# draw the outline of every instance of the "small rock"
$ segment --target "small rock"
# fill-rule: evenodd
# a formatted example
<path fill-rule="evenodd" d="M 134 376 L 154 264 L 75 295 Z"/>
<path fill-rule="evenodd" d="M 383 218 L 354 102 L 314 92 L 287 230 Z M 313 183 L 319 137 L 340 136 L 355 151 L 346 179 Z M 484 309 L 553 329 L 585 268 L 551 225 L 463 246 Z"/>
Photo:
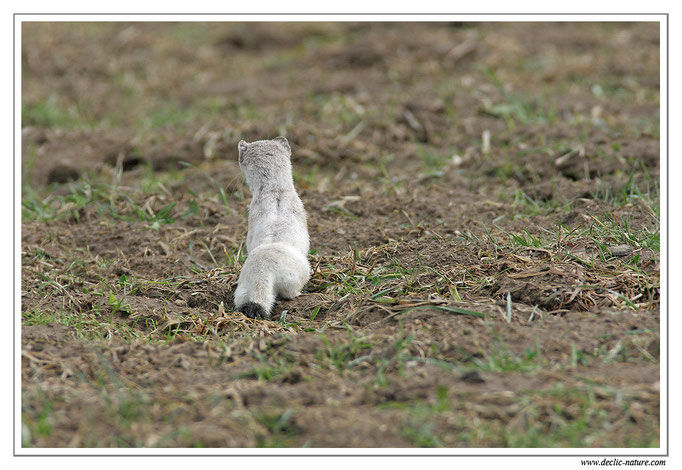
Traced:
<path fill-rule="evenodd" d="M 626 244 L 621 244 L 623 245 L 610 246 L 609 249 L 610 252 L 613 256 L 622 257 L 630 255 L 633 251 L 632 247 Z"/>
<path fill-rule="evenodd" d="M 460 378 L 460 380 L 471 383 L 484 383 L 485 379 L 480 375 L 479 371 L 473 370 L 474 371 L 469 371 L 463 374 Z"/>

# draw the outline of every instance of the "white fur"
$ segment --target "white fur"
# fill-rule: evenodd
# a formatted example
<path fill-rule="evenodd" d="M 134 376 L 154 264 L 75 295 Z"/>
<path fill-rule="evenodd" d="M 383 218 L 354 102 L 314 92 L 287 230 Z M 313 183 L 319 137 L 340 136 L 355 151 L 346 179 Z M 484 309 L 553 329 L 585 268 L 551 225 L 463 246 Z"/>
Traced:
<path fill-rule="evenodd" d="M 303 205 L 294 187 L 290 162 L 291 150 L 287 141 L 283 136 L 272 140 L 257 141 L 252 143 L 239 142 L 239 163 L 253 196 L 249 209 L 247 244 L 248 256 L 241 270 L 235 295 L 235 309 L 239 310 L 251 301 L 263 308 L 262 316 L 268 319 L 277 296 L 287 299 L 297 297 L 310 276 L 310 267 L 307 257 L 309 249 L 309 240 L 306 215 Z"/>

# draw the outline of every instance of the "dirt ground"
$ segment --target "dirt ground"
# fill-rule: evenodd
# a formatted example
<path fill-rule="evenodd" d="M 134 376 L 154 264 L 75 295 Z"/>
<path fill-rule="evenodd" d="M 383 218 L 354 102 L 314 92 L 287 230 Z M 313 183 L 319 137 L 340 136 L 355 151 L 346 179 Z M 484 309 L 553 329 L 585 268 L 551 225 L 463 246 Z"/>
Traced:
<path fill-rule="evenodd" d="M 21 265 L 22 445 L 30 447 L 659 447 L 660 417 L 659 29 L 657 23 L 23 23 L 22 30 L 22 215 Z M 278 302 L 271 320 L 252 320 L 233 310 L 233 294 L 245 251 L 249 194 L 237 164 L 237 141 L 270 138 L 284 134 L 292 145 L 295 182 L 309 215 L 313 276 L 300 298 Z"/>

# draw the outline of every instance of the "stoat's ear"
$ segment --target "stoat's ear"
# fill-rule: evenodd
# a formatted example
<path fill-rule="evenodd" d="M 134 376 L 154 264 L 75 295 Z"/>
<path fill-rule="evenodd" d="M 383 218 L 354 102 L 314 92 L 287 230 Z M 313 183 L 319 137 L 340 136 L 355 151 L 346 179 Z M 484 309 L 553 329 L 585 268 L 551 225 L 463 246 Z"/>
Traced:
<path fill-rule="evenodd" d="M 291 155 L 291 149 L 287 139 L 283 136 L 279 136 L 274 139 L 273 140 L 277 142 L 283 146 L 285 148 L 289 155 Z"/>
<path fill-rule="evenodd" d="M 248 143 L 243 140 L 240 140 L 238 144 L 238 148 L 239 152 L 240 155 L 245 152 L 248 146 Z"/>

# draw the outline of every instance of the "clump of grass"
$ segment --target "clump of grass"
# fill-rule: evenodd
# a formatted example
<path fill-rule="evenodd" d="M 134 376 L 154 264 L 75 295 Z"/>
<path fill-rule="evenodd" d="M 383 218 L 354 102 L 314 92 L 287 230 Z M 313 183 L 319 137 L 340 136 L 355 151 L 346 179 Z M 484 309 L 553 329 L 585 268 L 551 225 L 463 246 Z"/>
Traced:
<path fill-rule="evenodd" d="M 416 413 L 416 416 L 412 416 L 401 426 L 400 431 L 401 436 L 411 445 L 422 448 L 439 448 L 445 446 L 434 429 L 435 425 L 434 423 Z"/>
<path fill-rule="evenodd" d="M 509 129 L 514 129 L 517 124 L 525 125 L 532 122 L 551 123 L 555 121 L 557 117 L 556 105 L 551 101 L 546 105 L 544 95 L 537 94 L 533 101 L 520 94 L 508 91 L 495 72 L 490 69 L 486 68 L 481 71 L 493 84 L 501 94 L 504 102 L 497 104 L 490 102 L 484 102 L 482 110 L 485 114 L 504 119 Z"/>
<path fill-rule="evenodd" d="M 627 418 L 628 400 L 615 407 L 608 405 L 609 397 L 615 398 L 618 394 L 617 390 L 601 389 L 597 391 L 605 399 L 597 399 L 594 387 L 589 386 L 584 389 L 575 388 L 567 389 L 559 386 L 551 390 L 529 392 L 521 397 L 522 412 L 515 417 L 505 428 L 503 434 L 503 445 L 509 447 L 608 447 L 612 445 L 613 434 L 612 427 L 616 416 Z M 635 424 L 622 418 L 618 425 L 621 429 L 620 436 L 636 429 Z M 645 439 L 645 447 L 656 446 L 658 441 L 650 422 L 649 429 L 649 437 Z"/>
<path fill-rule="evenodd" d="M 22 219 L 28 221 L 33 220 L 43 222 L 59 220 L 69 216 L 78 221 L 81 216 L 81 211 L 91 206 L 99 217 L 116 220 L 136 221 L 145 222 L 150 229 L 157 230 L 164 224 L 171 224 L 175 221 L 173 213 L 176 203 L 172 201 L 157 209 L 153 208 L 156 198 L 151 199 L 152 203 L 141 205 L 136 200 L 137 198 L 132 196 L 116 185 L 81 180 L 68 185 L 69 192 L 64 195 L 55 195 L 51 193 L 40 194 L 29 186 L 23 187 L 22 204 Z"/>
<path fill-rule="evenodd" d="M 397 408 L 405 411 L 406 415 L 400 427 L 400 435 L 404 439 L 412 446 L 426 448 L 437 448 L 445 446 L 438 429 L 437 422 L 439 416 L 444 413 L 450 411 L 452 405 L 448 395 L 448 388 L 440 385 L 436 391 L 436 400 L 432 403 L 425 403 L 420 401 L 406 402 L 389 402 L 383 405 L 384 408 Z"/>
<path fill-rule="evenodd" d="M 508 347 L 496 331 L 492 331 L 494 341 L 491 346 L 490 352 L 486 353 L 484 359 L 472 358 L 472 363 L 482 370 L 492 372 L 519 372 L 526 373 L 533 372 L 541 368 L 544 363 L 539 347 L 527 348 L 520 354 L 514 354 Z"/>
<path fill-rule="evenodd" d="M 324 348 L 318 350 L 315 355 L 316 363 L 325 368 L 330 369 L 334 369 L 342 373 L 349 368 L 354 360 L 358 358 L 361 352 L 372 347 L 366 338 L 355 335 L 351 327 L 347 327 L 348 336 L 348 340 L 339 344 L 333 344 L 324 334 L 320 334 L 320 338 L 324 344 Z"/>
<path fill-rule="evenodd" d="M 292 439 L 302 434 L 302 430 L 296 422 L 294 414 L 291 409 L 286 409 L 282 412 L 262 412 L 254 414 L 255 420 L 267 430 L 268 435 L 258 434 L 256 437 L 256 446 L 259 447 L 275 448 L 291 446 Z"/>
<path fill-rule="evenodd" d="M 178 103 L 164 103 L 159 105 L 140 118 L 139 127 L 140 127 L 146 130 L 151 130 L 180 124 L 187 121 L 191 115 L 190 109 L 181 107 Z"/>
<path fill-rule="evenodd" d="M 568 212 L 571 208 L 571 202 L 568 200 L 562 202 L 554 198 L 547 200 L 539 200 L 530 196 L 521 189 L 514 191 L 511 201 L 511 204 L 514 209 L 514 213 L 511 217 L 512 220 L 529 218 L 534 216 Z"/>
<path fill-rule="evenodd" d="M 54 430 L 54 406 L 53 401 L 47 398 L 43 390 L 38 385 L 36 393 L 36 400 L 31 400 L 30 397 L 24 396 L 22 400 L 22 447 L 32 447 L 35 438 L 46 437 L 50 437 Z M 36 409 L 30 407 L 25 403 L 38 403 L 42 406 Z"/>
<path fill-rule="evenodd" d="M 598 215 L 591 214 L 590 217 L 594 222 L 589 228 L 588 235 L 600 249 L 603 256 L 608 256 L 609 251 L 607 246 L 611 245 L 626 244 L 640 248 L 649 248 L 656 251 L 660 251 L 660 227 L 656 227 L 652 229 L 645 226 L 638 230 L 631 227 L 629 215 L 625 215 L 619 218 L 609 213 Z"/>
<path fill-rule="evenodd" d="M 437 153 L 438 152 L 433 149 L 423 145 L 418 145 L 418 153 L 422 161 L 424 167 L 428 170 L 434 171 L 442 168 L 445 164 L 445 158 Z"/>
<path fill-rule="evenodd" d="M 115 336 L 119 337 L 125 341 L 132 341 L 141 337 L 141 332 L 135 329 L 134 325 L 129 325 L 126 321 L 114 320 L 111 315 L 107 317 L 99 311 L 99 307 L 95 306 L 92 312 L 86 313 L 66 308 L 62 306 L 57 309 L 49 308 L 34 308 L 22 313 L 22 325 L 52 325 L 57 324 L 72 328 L 77 338 L 89 340 L 102 340 L 111 338 Z"/>
<path fill-rule="evenodd" d="M 78 128 L 87 129 L 92 127 L 83 116 L 78 108 L 74 107 L 67 107 L 62 104 L 56 94 L 51 94 L 47 99 L 33 103 L 22 103 L 22 127 L 35 126 L 56 129 L 74 129 Z"/>
<path fill-rule="evenodd" d="M 512 246 L 528 247 L 542 248 L 545 244 L 539 236 L 530 234 L 526 229 L 522 233 L 517 234 L 511 233 L 509 235 Z"/>
<path fill-rule="evenodd" d="M 291 357 L 285 354 L 277 357 L 268 357 L 256 352 L 255 357 L 259 360 L 260 364 L 255 366 L 248 371 L 237 375 L 241 378 L 253 378 L 259 381 L 268 381 L 287 373 L 297 366 L 297 362 Z"/>

